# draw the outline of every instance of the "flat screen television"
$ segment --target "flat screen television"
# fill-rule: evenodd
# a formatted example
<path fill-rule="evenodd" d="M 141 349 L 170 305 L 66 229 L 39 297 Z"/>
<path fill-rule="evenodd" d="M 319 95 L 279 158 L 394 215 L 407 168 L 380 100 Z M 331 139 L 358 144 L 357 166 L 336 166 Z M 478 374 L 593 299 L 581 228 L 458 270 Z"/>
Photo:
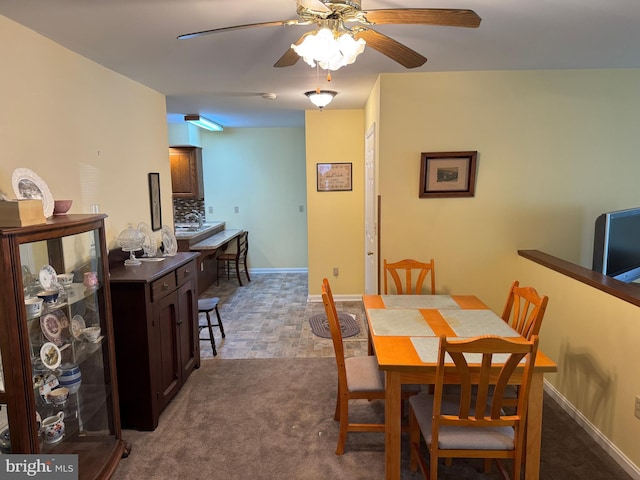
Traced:
<path fill-rule="evenodd" d="M 605 213 L 596 218 L 595 225 L 593 259 L 593 270 L 625 282 L 632 282 L 640 277 L 640 208 L 629 209 Z"/>

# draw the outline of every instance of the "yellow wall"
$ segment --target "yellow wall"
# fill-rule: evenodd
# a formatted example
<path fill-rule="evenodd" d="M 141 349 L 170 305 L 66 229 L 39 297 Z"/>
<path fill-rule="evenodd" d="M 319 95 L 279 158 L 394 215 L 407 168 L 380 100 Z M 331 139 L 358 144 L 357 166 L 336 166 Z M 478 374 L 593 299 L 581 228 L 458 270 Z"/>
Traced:
<path fill-rule="evenodd" d="M 306 156 L 307 174 L 308 235 L 309 256 L 308 261 L 309 294 L 319 295 L 322 278 L 327 277 L 330 281 L 334 292 L 347 294 L 362 293 L 364 286 L 363 274 L 364 264 L 364 228 L 363 209 L 364 193 L 363 186 L 364 164 L 364 115 L 362 110 L 328 110 L 322 111 L 307 111 L 305 116 L 307 157 Z M 346 162 L 352 163 L 353 183 L 353 191 L 329 192 L 316 192 L 316 164 Z M 339 276 L 333 277 L 333 267 L 339 267 Z"/>
<path fill-rule="evenodd" d="M 538 249 L 585 266 L 590 266 L 594 220 L 602 211 L 640 206 L 637 185 L 640 169 L 635 153 L 640 147 L 640 136 L 635 132 L 640 122 L 640 70 L 534 71 L 391 74 L 381 76 L 379 141 L 379 192 L 382 196 L 381 233 L 381 258 L 436 258 L 437 288 L 440 292 L 476 292 L 494 308 L 501 308 L 505 293 L 514 277 L 518 249 Z M 421 152 L 463 151 L 478 150 L 476 193 L 474 198 L 422 199 L 418 197 Z"/>
<path fill-rule="evenodd" d="M 30 168 L 43 179 L 56 199 L 74 199 L 70 213 L 90 213 L 91 204 L 99 204 L 100 211 L 107 214 L 107 241 L 114 247 L 117 236 L 130 222 L 136 225 L 141 221 L 150 222 L 150 211 L 147 172 L 160 172 L 163 223 L 172 224 L 173 220 L 168 152 L 165 101 L 163 95 L 94 63 L 7 19 L 0 16 L 0 63 L 3 67 L 0 77 L 0 144 L 2 148 L 0 167 L 0 189 L 15 199 L 10 177 L 16 168 Z"/>
<path fill-rule="evenodd" d="M 226 221 L 226 229 L 241 228 L 249 231 L 249 243 L 248 266 L 250 270 L 304 270 L 307 266 L 307 206 L 305 176 L 305 152 L 304 129 L 300 128 L 260 128 L 226 129 L 222 132 L 205 132 L 201 134 L 203 150 L 203 169 L 205 188 L 205 206 L 208 221 Z M 211 206 L 213 213 L 208 212 Z"/>
<path fill-rule="evenodd" d="M 535 71 L 424 73 L 381 76 L 379 104 L 379 164 L 378 187 L 382 197 L 381 258 L 436 258 L 438 292 L 476 293 L 495 311 L 501 310 L 509 284 L 516 278 L 550 297 L 541 335 L 541 349 L 559 364 L 560 374 L 546 376 L 561 395 L 607 439 L 600 439 L 622 460 L 640 464 L 640 422 L 633 417 L 635 396 L 640 394 L 640 380 L 634 352 L 636 339 L 640 337 L 639 309 L 518 257 L 517 249 L 537 249 L 581 265 L 590 267 L 595 217 L 605 211 L 640 206 L 637 184 L 640 168 L 635 153 L 640 146 L 637 128 L 640 123 L 640 70 L 596 70 L 592 71 Z M 474 198 L 419 199 L 420 152 L 465 151 L 478 150 L 476 193 Z M 632 463 L 629 469 L 639 473 Z"/>
<path fill-rule="evenodd" d="M 548 293 L 550 298 L 540 334 L 541 341 L 540 348 L 557 362 L 559 367 L 558 373 L 545 377 L 562 396 L 580 412 L 578 420 L 594 427 L 620 450 L 615 454 L 625 457 L 636 465 L 640 465 L 640 421 L 634 417 L 635 396 L 640 394 L 640 380 L 637 363 L 637 340 L 640 336 L 640 316 L 637 307 L 598 290 L 522 258 L 518 257 L 516 275 L 524 285 L 534 285 L 542 292 Z"/>

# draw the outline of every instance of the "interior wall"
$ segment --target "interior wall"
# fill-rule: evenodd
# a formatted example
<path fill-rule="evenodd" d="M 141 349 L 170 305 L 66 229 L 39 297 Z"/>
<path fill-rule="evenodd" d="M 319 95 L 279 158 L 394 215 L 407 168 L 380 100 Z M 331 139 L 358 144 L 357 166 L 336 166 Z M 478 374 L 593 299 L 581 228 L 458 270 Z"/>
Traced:
<path fill-rule="evenodd" d="M 305 176 L 305 147 L 304 128 L 258 128 L 226 129 L 221 132 L 202 132 L 203 171 L 205 188 L 205 208 L 207 221 L 224 221 L 229 229 L 240 228 L 249 231 L 249 242 L 248 267 L 252 270 L 267 269 L 272 270 L 304 270 L 307 266 L 307 206 Z"/>
<path fill-rule="evenodd" d="M 585 422 L 593 425 L 600 441 L 639 479 L 640 448 L 637 443 L 640 424 L 633 416 L 635 397 L 640 391 L 636 362 L 632 355 L 640 329 L 638 308 L 528 262 L 517 255 L 517 249 L 537 249 L 588 268 L 591 264 L 594 221 L 601 212 L 640 206 L 636 184 L 640 168 L 634 154 L 640 145 L 636 127 L 640 122 L 639 70 L 467 72 L 381 75 L 378 190 L 382 196 L 381 244 L 382 258 L 436 258 L 438 293 L 474 293 L 497 312 L 501 310 L 510 283 L 516 278 L 550 297 L 541 332 L 541 350 L 559 364 L 559 372 L 545 377 Z M 469 151 L 479 151 L 475 197 L 468 198 L 419 199 L 420 152 Z"/>
<path fill-rule="evenodd" d="M 172 123 L 168 124 L 168 136 L 169 146 L 193 146 L 202 147 L 202 133 L 206 131 L 196 126 L 186 122 L 180 123 Z"/>
<path fill-rule="evenodd" d="M 322 278 L 327 277 L 331 283 L 332 291 L 337 294 L 361 294 L 364 287 L 364 221 L 363 217 L 364 199 L 364 110 L 334 110 L 328 109 L 323 111 L 315 110 L 306 112 L 305 118 L 306 128 L 307 200 L 309 212 L 308 233 L 309 252 L 308 267 L 309 295 L 320 295 Z M 321 163 L 340 163 L 342 162 L 352 163 L 352 191 L 318 192 L 316 181 L 316 164 Z M 338 268 L 338 276 L 333 275 L 333 268 Z"/>
<path fill-rule="evenodd" d="M 615 457 L 621 457 L 623 466 L 628 462 L 636 465 L 626 465 L 628 472 L 640 479 L 640 445 L 637 440 L 640 436 L 640 420 L 634 417 L 635 399 L 640 393 L 640 380 L 635 354 L 640 333 L 640 327 L 638 307 L 518 256 L 516 273 L 522 284 L 536 286 L 540 292 L 549 293 L 550 297 L 540 334 L 541 349 L 558 363 L 558 374 L 544 375 L 546 380 L 579 412 L 578 420 L 582 421 L 606 438 Z"/>
<path fill-rule="evenodd" d="M 160 172 L 162 223 L 173 224 L 165 101 L 163 95 L 101 66 L 0 15 L 0 62 L 4 66 L 0 78 L 0 144 L 2 148 L 2 160 L 0 164 L 0 190 L 15 199 L 10 176 L 16 168 L 29 168 L 44 180 L 55 199 L 73 199 L 73 204 L 69 213 L 91 213 L 91 205 L 98 204 L 100 212 L 108 215 L 106 223 L 108 244 L 113 248 L 118 235 L 131 222 L 135 226 L 142 221 L 151 223 L 148 182 L 148 172 Z"/>
<path fill-rule="evenodd" d="M 640 121 L 640 70 L 596 70 L 592 71 L 528 71 L 386 74 L 381 77 L 379 141 L 379 191 L 382 197 L 381 255 L 390 259 L 410 257 L 421 259 L 436 258 L 438 292 L 477 293 L 495 309 L 501 309 L 505 293 L 513 280 L 518 249 L 537 249 L 584 266 L 590 266 L 594 220 L 602 211 L 640 206 L 636 183 L 640 168 L 634 154 L 640 146 L 640 139 L 635 130 Z M 478 150 L 477 178 L 474 198 L 422 199 L 418 197 L 421 152 L 441 152 Z"/>

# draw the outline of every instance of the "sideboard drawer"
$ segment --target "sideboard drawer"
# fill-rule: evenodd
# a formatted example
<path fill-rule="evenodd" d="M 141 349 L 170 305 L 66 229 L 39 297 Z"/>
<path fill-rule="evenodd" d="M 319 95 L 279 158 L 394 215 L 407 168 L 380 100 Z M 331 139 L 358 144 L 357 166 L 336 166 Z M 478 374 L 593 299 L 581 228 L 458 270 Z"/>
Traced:
<path fill-rule="evenodd" d="M 177 285 L 175 275 L 173 271 L 172 272 L 151 283 L 152 301 L 157 301 L 176 289 Z"/>
<path fill-rule="evenodd" d="M 176 277 L 177 285 L 181 285 L 183 283 L 196 275 L 197 271 L 197 266 L 196 261 L 192 261 L 176 269 Z"/>

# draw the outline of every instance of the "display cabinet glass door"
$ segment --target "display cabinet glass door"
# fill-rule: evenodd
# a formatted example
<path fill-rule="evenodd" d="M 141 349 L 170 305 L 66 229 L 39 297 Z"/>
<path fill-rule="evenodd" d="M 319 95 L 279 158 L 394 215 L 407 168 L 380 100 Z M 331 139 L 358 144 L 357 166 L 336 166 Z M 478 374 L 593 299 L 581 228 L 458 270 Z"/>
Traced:
<path fill-rule="evenodd" d="M 56 238 L 20 244 L 21 271 L 29 338 L 33 382 L 40 451 L 56 453 L 83 451 L 81 444 L 86 442 L 113 444 L 115 433 L 112 391 L 113 374 L 110 370 L 108 346 L 105 337 L 108 331 L 104 289 L 106 279 L 99 246 L 99 230 L 92 231 Z M 38 299 L 44 297 L 41 305 Z"/>

